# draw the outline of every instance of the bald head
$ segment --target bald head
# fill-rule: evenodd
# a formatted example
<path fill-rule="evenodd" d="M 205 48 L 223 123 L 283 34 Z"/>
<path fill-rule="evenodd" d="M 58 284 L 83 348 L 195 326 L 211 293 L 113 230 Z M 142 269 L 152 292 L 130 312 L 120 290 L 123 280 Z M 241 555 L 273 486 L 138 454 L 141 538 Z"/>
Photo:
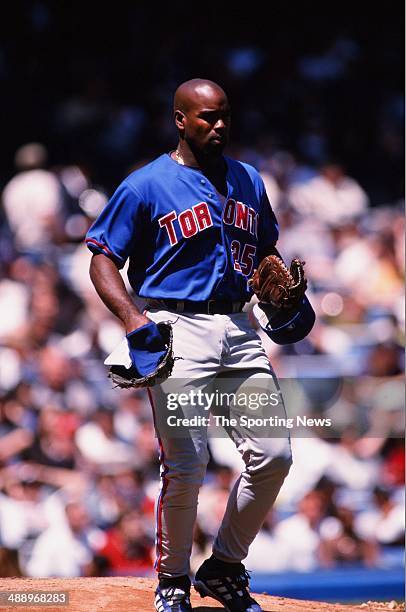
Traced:
<path fill-rule="evenodd" d="M 174 117 L 179 135 L 180 147 L 184 159 L 189 160 L 190 165 L 195 165 L 198 159 L 201 164 L 203 159 L 208 160 L 219 159 L 224 148 L 227 144 L 230 124 L 230 109 L 227 96 L 222 88 L 213 81 L 202 79 L 192 79 L 181 84 L 176 91 L 174 99 Z"/>
<path fill-rule="evenodd" d="M 210 80 L 195 78 L 182 83 L 176 90 L 174 98 L 174 112 L 178 111 L 187 112 L 197 104 L 201 104 L 210 103 L 213 99 L 216 100 L 220 97 L 227 101 L 227 97 L 223 89 L 217 84 Z"/>

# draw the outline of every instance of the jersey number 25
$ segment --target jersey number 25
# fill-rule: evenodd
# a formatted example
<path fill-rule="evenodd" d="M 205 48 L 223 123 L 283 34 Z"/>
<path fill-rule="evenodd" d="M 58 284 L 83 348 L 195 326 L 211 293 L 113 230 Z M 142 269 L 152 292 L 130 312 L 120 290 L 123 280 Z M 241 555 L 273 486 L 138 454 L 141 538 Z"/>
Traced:
<path fill-rule="evenodd" d="M 253 245 L 246 243 L 243 247 L 238 240 L 233 240 L 231 244 L 231 249 L 232 255 L 234 262 L 234 269 L 239 272 L 240 272 L 245 276 L 250 276 L 253 268 L 254 262 L 254 258 L 256 253 L 257 247 Z"/>

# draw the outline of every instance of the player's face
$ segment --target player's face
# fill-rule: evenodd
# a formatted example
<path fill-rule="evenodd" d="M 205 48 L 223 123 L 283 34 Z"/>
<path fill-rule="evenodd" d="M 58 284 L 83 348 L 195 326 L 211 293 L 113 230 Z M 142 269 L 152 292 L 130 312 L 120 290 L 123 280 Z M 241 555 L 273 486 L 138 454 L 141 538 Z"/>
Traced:
<path fill-rule="evenodd" d="M 230 108 L 227 98 L 221 93 L 212 91 L 209 96 L 199 96 L 194 102 L 185 115 L 183 124 L 184 130 L 184 137 L 186 141 L 192 149 L 213 157 L 221 155 L 228 141 L 230 126 Z"/>

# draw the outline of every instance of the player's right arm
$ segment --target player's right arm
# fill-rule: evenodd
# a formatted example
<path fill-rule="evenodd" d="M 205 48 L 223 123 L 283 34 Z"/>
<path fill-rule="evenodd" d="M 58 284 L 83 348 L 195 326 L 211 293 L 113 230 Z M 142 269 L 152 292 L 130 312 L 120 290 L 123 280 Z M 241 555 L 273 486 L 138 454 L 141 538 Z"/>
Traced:
<path fill-rule="evenodd" d="M 92 255 L 90 267 L 90 278 L 98 294 L 108 309 L 116 316 L 120 319 L 124 326 L 127 334 L 151 321 L 139 311 L 127 291 L 123 280 L 117 266 L 112 259 L 101 253 Z"/>
<path fill-rule="evenodd" d="M 99 296 L 110 311 L 120 319 L 124 326 L 127 334 L 151 321 L 136 309 L 137 308 L 127 290 L 119 271 L 124 265 L 132 251 L 132 246 L 135 241 L 142 242 L 143 214 L 143 201 L 137 192 L 125 180 L 115 192 L 88 232 L 86 238 L 86 244 L 93 254 L 90 266 L 90 277 Z"/>

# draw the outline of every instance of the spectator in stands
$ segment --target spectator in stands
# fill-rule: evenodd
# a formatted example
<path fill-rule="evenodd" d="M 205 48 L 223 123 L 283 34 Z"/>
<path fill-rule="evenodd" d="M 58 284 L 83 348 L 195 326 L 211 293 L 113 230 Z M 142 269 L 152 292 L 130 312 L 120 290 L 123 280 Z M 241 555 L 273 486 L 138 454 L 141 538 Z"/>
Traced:
<path fill-rule="evenodd" d="M 27 574 L 32 577 L 74 577 L 92 575 L 93 568 L 92 564 L 95 550 L 100 541 L 100 532 L 91 528 L 87 511 L 81 503 L 74 501 L 67 503 L 65 510 L 65 517 L 61 523 L 52 525 L 42 532 L 34 544 L 31 556 L 27 564 Z"/>
<path fill-rule="evenodd" d="M 335 162 L 327 162 L 321 166 L 319 175 L 301 184 L 292 185 L 289 194 L 290 201 L 296 210 L 305 217 L 313 216 L 333 226 L 342 224 L 357 218 L 367 209 L 369 201 L 368 196 L 356 180 L 351 177 L 347 176 L 342 165 Z"/>
<path fill-rule="evenodd" d="M 108 530 L 105 535 L 105 541 L 98 551 L 98 556 L 105 558 L 105 567 L 106 575 L 145 575 L 152 574 L 154 540 L 153 535 L 148 533 L 141 515 L 138 511 L 134 510 L 125 513 L 120 517 L 115 526 Z"/>
<path fill-rule="evenodd" d="M 131 462 L 133 458 L 133 454 L 130 446 L 119 440 L 115 435 L 112 411 L 104 408 L 100 408 L 94 414 L 89 422 L 85 423 L 78 428 L 75 437 L 76 443 L 83 457 L 89 462 L 97 465 L 124 464 Z"/>
<path fill-rule="evenodd" d="M 199 497 L 198 514 L 198 518 L 201 528 L 211 537 L 215 535 L 219 526 L 226 508 L 227 503 L 230 490 L 235 478 L 235 473 L 229 466 L 223 465 L 215 465 L 212 478 L 203 486 Z"/>
<path fill-rule="evenodd" d="M 46 529 L 47 525 L 47 521 L 44 500 L 42 497 L 43 492 L 39 481 L 34 478 L 21 475 L 19 479 L 10 475 L 5 479 L 2 491 L 0 493 L 0 544 L 11 549 L 18 549 L 23 546 L 25 540 L 29 538 L 36 537 Z"/>
<path fill-rule="evenodd" d="M 373 495 L 373 508 L 360 513 L 355 522 L 355 529 L 357 534 L 371 541 L 374 541 L 384 546 L 400 546 L 404 544 L 405 519 L 405 510 L 404 505 L 394 500 L 389 490 L 379 486 L 374 488 Z"/>
<path fill-rule="evenodd" d="M 45 169 L 48 154 L 45 146 L 40 143 L 28 143 L 19 148 L 15 155 L 15 164 L 18 172 L 5 187 L 2 196 L 5 213 L 10 228 L 13 232 L 16 246 L 22 252 L 39 252 L 47 248 L 50 243 L 57 240 L 61 232 L 63 209 L 63 202 L 60 182 L 53 172 Z"/>
<path fill-rule="evenodd" d="M 301 500 L 298 505 L 298 512 L 290 517 L 283 520 L 277 525 L 274 531 L 274 535 L 280 546 L 284 547 L 285 553 L 285 569 L 289 569 L 297 571 L 309 571 L 315 568 L 319 565 L 325 564 L 326 559 L 323 555 L 322 539 L 323 521 L 325 517 L 325 502 L 321 493 L 313 490 L 306 494 Z"/>
<path fill-rule="evenodd" d="M 250 571 L 256 571 L 266 573 L 273 573 L 290 569 L 290 551 L 286 546 L 286 542 L 284 538 L 277 538 L 275 535 L 275 529 L 278 522 L 274 508 L 268 515 L 265 520 L 263 526 L 251 546 L 245 564 Z"/>
<path fill-rule="evenodd" d="M 338 564 L 347 564 L 362 563 L 366 566 L 373 566 L 377 563 L 378 549 L 375 542 L 370 538 L 365 538 L 356 532 L 354 525 L 355 521 L 354 513 L 350 509 L 340 505 L 336 510 L 334 517 L 326 518 L 324 522 L 322 547 L 323 551 L 323 566 L 328 567 L 333 567 Z"/>

